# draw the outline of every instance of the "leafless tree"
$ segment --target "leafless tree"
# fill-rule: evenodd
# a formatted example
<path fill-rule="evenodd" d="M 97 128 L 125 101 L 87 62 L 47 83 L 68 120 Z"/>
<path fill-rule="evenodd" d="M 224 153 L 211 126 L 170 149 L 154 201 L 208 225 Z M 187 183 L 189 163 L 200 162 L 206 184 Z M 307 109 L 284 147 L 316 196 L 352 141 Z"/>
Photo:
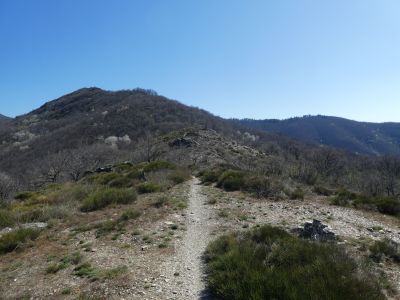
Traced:
<path fill-rule="evenodd" d="M 12 194 L 16 189 L 16 182 L 8 175 L 4 173 L 0 172 L 0 200 L 3 201 L 7 200 Z"/>
<path fill-rule="evenodd" d="M 146 132 L 145 136 L 139 140 L 136 146 L 136 156 L 139 156 L 139 159 L 149 162 L 159 159 L 164 152 L 166 151 L 164 143 L 158 138 L 155 137 L 155 136 L 148 132 Z"/>

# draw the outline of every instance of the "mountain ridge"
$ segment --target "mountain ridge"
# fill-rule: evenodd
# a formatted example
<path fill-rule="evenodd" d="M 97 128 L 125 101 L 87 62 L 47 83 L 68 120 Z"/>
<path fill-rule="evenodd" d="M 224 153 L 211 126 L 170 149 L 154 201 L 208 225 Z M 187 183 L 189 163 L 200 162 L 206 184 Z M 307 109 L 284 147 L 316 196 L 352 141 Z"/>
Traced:
<path fill-rule="evenodd" d="M 369 122 L 360 122 L 339 117 L 318 115 L 316 116 L 308 116 L 298 117 L 282 120 L 273 119 L 257 120 L 250 119 L 232 120 L 247 127 L 273 133 L 282 134 L 308 143 L 321 144 L 341 148 L 354 153 L 373 155 L 400 155 L 400 123 L 390 122 L 377 123 Z"/>

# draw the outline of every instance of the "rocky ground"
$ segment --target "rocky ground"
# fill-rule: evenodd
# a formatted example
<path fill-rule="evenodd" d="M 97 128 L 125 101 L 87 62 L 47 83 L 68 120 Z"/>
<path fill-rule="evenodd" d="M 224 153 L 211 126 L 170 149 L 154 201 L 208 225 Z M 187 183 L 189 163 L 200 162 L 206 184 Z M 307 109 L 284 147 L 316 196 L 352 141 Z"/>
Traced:
<path fill-rule="evenodd" d="M 123 208 L 117 207 L 101 212 L 76 217 L 75 223 L 61 224 L 53 229 L 48 229 L 45 237 L 35 241 L 34 247 L 0 257 L 0 293 L 3 299 L 94 299 L 191 299 L 208 298 L 204 282 L 204 266 L 202 260 L 202 255 L 208 243 L 219 235 L 232 230 L 242 230 L 261 224 L 276 225 L 291 230 L 302 225 L 308 220 L 317 219 L 330 226 L 331 230 L 339 237 L 339 243 L 343 244 L 352 252 L 360 256 L 365 255 L 365 246 L 372 241 L 386 237 L 400 243 L 400 223 L 398 219 L 376 213 L 329 205 L 328 198 L 309 194 L 303 200 L 287 200 L 277 201 L 262 199 L 256 199 L 238 192 L 228 193 L 214 187 L 200 185 L 198 179 L 193 179 L 185 183 L 175 187 L 164 196 L 186 203 L 187 208 L 181 205 L 181 209 L 168 205 L 162 208 L 154 207 L 153 202 L 161 195 L 149 195 L 139 199 L 134 205 L 143 212 L 140 218 L 129 224 L 122 233 L 115 235 L 111 234 L 96 238 L 96 230 L 83 229 L 85 224 L 118 216 Z M 45 272 L 49 265 L 64 255 L 75 251 L 81 251 L 83 261 L 87 261 L 100 270 L 107 270 L 121 266 L 125 267 L 126 271 L 109 278 L 91 279 L 74 275 L 74 265 L 69 266 L 53 274 Z M 387 277 L 393 289 L 400 289 L 400 268 L 398 264 L 383 263 L 374 266 Z M 391 299 L 400 298 L 395 294 L 390 294 Z"/>

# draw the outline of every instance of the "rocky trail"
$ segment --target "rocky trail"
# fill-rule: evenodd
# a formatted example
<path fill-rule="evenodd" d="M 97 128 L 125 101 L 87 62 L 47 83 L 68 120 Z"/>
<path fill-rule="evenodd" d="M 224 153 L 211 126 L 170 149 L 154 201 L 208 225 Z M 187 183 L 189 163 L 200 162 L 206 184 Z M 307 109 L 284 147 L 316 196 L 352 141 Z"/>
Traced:
<path fill-rule="evenodd" d="M 211 207 L 207 205 L 207 196 L 202 191 L 203 187 L 196 177 L 190 183 L 190 189 L 188 197 L 188 205 L 186 221 L 186 231 L 182 239 L 176 242 L 174 254 L 161 264 L 160 277 L 163 294 L 163 299 L 207 299 L 208 297 L 205 285 L 205 273 L 203 259 L 202 257 L 207 246 L 211 239 L 211 233 L 216 225 L 215 221 L 212 217 Z"/>

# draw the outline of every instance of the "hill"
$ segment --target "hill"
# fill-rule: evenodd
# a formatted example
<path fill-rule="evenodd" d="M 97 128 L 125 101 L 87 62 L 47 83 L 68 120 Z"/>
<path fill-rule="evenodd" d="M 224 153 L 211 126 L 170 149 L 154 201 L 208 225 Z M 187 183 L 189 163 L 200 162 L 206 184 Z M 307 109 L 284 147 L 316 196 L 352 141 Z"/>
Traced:
<path fill-rule="evenodd" d="M 250 128 L 262 130 L 269 132 L 283 134 L 302 141 L 310 143 L 327 145 L 344 149 L 351 152 L 371 155 L 400 154 L 400 123 L 375 123 L 359 122 L 342 118 L 317 115 L 319 116 L 307 116 L 282 120 L 260 120 L 244 119 L 237 122 L 243 125 Z"/>
<path fill-rule="evenodd" d="M 155 158 L 148 155 L 171 155 L 178 147 L 170 147 L 158 138 L 176 132 L 182 138 L 187 132 L 178 132 L 183 129 L 192 128 L 206 131 L 199 136 L 206 137 L 191 155 L 191 162 L 196 161 L 205 161 L 205 153 L 212 153 L 223 144 L 221 140 L 234 138 L 245 142 L 255 140 L 254 136 L 239 130 L 242 126 L 234 124 L 195 107 L 190 107 L 176 101 L 157 95 L 154 91 L 139 89 L 112 92 L 96 88 L 84 88 L 46 103 L 36 110 L 8 121 L 6 125 L 0 127 L 0 169 L 18 178 L 21 183 L 29 182 L 32 178 L 53 181 L 59 176 L 57 171 L 64 162 L 69 164 L 75 159 L 78 167 L 91 169 L 112 162 L 126 160 L 149 160 Z"/>

